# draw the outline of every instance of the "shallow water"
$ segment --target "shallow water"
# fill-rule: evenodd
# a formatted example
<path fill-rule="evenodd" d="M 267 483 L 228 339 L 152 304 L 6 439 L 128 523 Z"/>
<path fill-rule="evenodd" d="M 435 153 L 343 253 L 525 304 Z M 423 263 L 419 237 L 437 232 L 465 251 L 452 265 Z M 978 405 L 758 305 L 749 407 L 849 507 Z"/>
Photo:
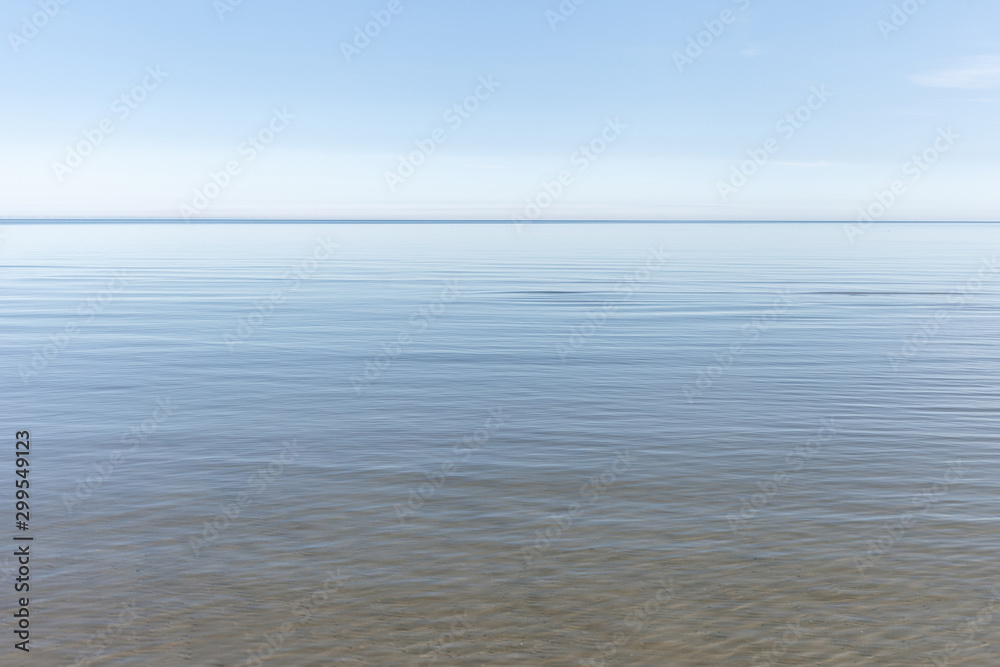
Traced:
<path fill-rule="evenodd" d="M 1000 663 L 1000 465 L 998 328 L 1000 225 L 877 225 L 850 243 L 842 225 L 579 225 L 447 225 L 8 225 L 0 248 L 3 429 L 32 433 L 32 658 L 40 664 L 203 665 L 283 664 L 636 665 L 991 665 Z M 10 614 L 0 622 L 3 662 L 14 656 Z M 4 482 L 0 502 L 12 509 L 14 485 Z"/>

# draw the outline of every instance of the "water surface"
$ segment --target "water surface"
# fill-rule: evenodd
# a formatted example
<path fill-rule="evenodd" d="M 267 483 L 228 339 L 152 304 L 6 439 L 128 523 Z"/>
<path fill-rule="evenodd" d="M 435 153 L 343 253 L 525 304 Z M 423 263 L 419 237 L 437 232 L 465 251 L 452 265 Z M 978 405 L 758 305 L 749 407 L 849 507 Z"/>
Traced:
<path fill-rule="evenodd" d="M 996 664 L 1000 658 L 1000 501 L 998 320 L 1000 227 L 985 225 L 878 225 L 849 244 L 841 225 L 666 225 L 499 225 L 8 225 L 0 252 L 3 428 L 32 431 L 33 656 L 40 664 L 197 665 L 457 664 L 462 665 L 839 665 Z M 12 507 L 12 486 L 3 484 L 0 501 Z"/>

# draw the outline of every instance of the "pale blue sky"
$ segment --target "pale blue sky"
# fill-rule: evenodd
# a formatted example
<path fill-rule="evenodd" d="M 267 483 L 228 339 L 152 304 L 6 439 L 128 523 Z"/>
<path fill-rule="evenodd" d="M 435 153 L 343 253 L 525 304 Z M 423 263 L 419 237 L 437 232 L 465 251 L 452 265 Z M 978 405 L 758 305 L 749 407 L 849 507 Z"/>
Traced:
<path fill-rule="evenodd" d="M 854 219 L 897 180 L 903 185 L 880 219 L 1000 220 L 1000 6 L 993 0 L 862 1 L 720 0 L 710 2 L 587 0 L 556 22 L 560 1 L 386 0 L 323 3 L 317 0 L 245 0 L 223 14 L 219 9 L 237 0 L 7 0 L 0 6 L 3 149 L 0 153 L 0 217 L 92 216 L 341 218 L 630 219 Z M 344 47 L 377 11 L 392 18 L 367 45 L 345 58 Z M 436 148 L 411 172 L 398 159 L 417 150 L 416 141 Z M 679 67 L 677 59 L 700 34 L 704 52 Z M 577 153 L 580 146 L 611 139 L 602 155 Z M 909 159 L 927 150 L 936 163 L 915 170 Z M 751 151 L 767 161 L 742 165 L 749 177 L 733 176 Z M 779 120 L 798 109 L 804 121 L 778 127 Z M 478 91 L 463 115 L 447 111 Z M 145 83 L 130 105 L 118 99 Z M 243 142 L 262 131 L 260 150 Z M 90 154 L 73 159 L 70 146 Z"/>

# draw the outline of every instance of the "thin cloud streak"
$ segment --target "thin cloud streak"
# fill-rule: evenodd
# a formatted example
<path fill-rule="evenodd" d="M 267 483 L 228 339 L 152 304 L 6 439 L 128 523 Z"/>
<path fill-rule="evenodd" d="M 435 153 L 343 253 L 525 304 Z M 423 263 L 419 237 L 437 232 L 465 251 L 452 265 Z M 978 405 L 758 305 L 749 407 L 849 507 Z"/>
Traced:
<path fill-rule="evenodd" d="M 1000 56 L 984 56 L 970 61 L 963 67 L 939 69 L 911 76 L 910 80 L 922 86 L 940 88 L 981 89 L 1000 88 Z"/>

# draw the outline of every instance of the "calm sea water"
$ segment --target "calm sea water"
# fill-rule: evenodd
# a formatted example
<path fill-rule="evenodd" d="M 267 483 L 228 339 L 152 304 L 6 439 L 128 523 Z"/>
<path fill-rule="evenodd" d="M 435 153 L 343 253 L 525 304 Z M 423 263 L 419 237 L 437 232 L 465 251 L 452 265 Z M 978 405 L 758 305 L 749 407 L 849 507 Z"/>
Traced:
<path fill-rule="evenodd" d="M 842 225 L 643 225 L 466 225 L 8 225 L 0 248 L 3 429 L 13 452 L 15 430 L 31 431 L 31 659 L 38 664 L 175 665 L 579 665 L 1000 665 L 1000 319 L 1000 225 L 878 225 L 850 241 Z M 14 607 L 12 546 L 1 558 L 4 609 Z M 17 660 L 10 612 L 0 622 L 2 663 Z M 0 494 L 13 543 L 13 455 Z"/>

